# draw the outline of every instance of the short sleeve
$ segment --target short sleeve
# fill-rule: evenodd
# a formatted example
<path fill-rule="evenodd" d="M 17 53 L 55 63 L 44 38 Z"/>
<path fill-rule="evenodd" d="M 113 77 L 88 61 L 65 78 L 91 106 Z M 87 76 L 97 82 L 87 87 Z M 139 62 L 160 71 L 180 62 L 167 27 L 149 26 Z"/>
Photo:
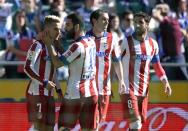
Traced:
<path fill-rule="evenodd" d="M 159 54 L 159 48 L 157 42 L 153 40 L 154 46 L 154 55 L 151 61 L 152 63 L 156 63 L 156 62 L 160 61 Z"/>
<path fill-rule="evenodd" d="M 76 58 L 80 56 L 81 52 L 81 48 L 78 43 L 75 43 L 73 44 L 69 47 L 67 51 L 66 51 L 60 56 L 60 60 L 66 65 L 70 64 L 70 63 L 76 59 Z"/>

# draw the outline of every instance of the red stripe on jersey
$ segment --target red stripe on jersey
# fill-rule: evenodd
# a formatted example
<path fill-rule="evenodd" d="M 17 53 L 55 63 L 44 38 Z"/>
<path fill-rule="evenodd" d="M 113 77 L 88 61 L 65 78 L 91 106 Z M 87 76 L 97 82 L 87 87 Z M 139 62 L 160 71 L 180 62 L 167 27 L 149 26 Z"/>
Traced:
<path fill-rule="evenodd" d="M 74 52 L 78 47 L 78 45 L 77 44 L 73 44 L 69 50 L 72 52 Z"/>
<path fill-rule="evenodd" d="M 96 83 L 98 91 L 99 91 L 99 86 L 98 88 L 99 83 L 98 82 L 99 68 L 99 57 L 96 57 Z M 100 40 L 99 39 L 95 39 L 96 47 L 96 52 L 99 52 L 100 50 Z"/>
<path fill-rule="evenodd" d="M 109 49 L 105 50 L 105 54 L 109 54 L 107 55 L 105 55 L 104 58 L 105 65 L 104 70 L 103 77 L 103 81 L 104 95 L 108 94 L 107 93 L 107 87 L 108 89 L 107 85 L 108 77 L 109 73 L 108 75 L 109 69 L 109 56 L 111 51 L 112 45 L 112 33 L 108 33 L 107 38 L 107 44 L 108 48 Z"/>
<path fill-rule="evenodd" d="M 40 59 L 41 58 L 39 65 L 39 75 L 43 81 L 44 79 L 45 71 L 46 61 L 43 59 L 46 55 L 45 45 L 42 43 L 41 42 L 42 48 L 42 53 L 39 55 L 41 55 Z M 44 89 L 43 85 L 39 85 L 39 93 L 40 95 L 44 95 Z"/>
<path fill-rule="evenodd" d="M 38 75 L 32 70 L 30 66 L 31 64 L 31 60 L 26 59 L 28 60 L 26 60 L 25 68 L 26 72 L 30 75 L 30 77 L 35 79 L 42 83 L 43 83 L 43 79 L 40 78 L 39 75 Z M 35 50 L 37 46 L 37 45 L 38 44 L 34 43 L 31 48 L 30 50 L 32 51 L 36 51 Z M 38 58 L 37 57 L 37 59 L 38 59 Z"/>
<path fill-rule="evenodd" d="M 144 77 L 146 62 L 146 60 L 143 60 L 141 59 L 140 71 L 139 76 L 139 87 L 138 91 L 139 97 L 141 94 L 141 97 L 143 93 L 144 81 Z M 146 50 L 146 44 L 147 43 L 143 42 L 141 44 L 140 42 L 141 52 L 142 55 L 147 55 Z"/>
<path fill-rule="evenodd" d="M 129 84 L 130 92 L 130 96 L 134 96 L 134 72 L 135 62 L 134 57 L 136 53 L 135 54 L 134 44 L 132 36 L 128 36 L 130 37 L 127 37 L 128 43 L 130 54 L 129 70 Z"/>
<path fill-rule="evenodd" d="M 84 86 L 85 80 L 81 80 L 81 83 L 79 89 L 80 87 L 79 91 L 80 89 L 80 96 L 85 96 L 85 84 Z M 83 69 L 86 55 L 86 50 L 85 49 L 88 45 L 87 44 L 84 40 L 79 41 L 84 45 L 85 54 L 83 55 L 85 55 L 84 58 L 83 64 L 82 71 L 80 78 L 82 77 L 84 68 Z M 76 48 L 79 46 L 76 44 L 78 46 Z"/>
<path fill-rule="evenodd" d="M 92 97 L 94 94 L 97 95 L 95 92 L 94 87 L 94 83 L 95 79 L 91 79 L 93 80 L 90 80 L 90 92 Z"/>

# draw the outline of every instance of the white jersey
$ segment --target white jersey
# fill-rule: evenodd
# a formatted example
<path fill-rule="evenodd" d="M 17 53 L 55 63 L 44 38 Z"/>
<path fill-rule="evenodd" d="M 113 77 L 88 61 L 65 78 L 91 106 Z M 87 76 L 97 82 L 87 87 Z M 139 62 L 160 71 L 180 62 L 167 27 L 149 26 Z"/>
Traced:
<path fill-rule="evenodd" d="M 3 3 L 5 4 L 1 4 L 0 7 L 0 38 L 4 39 L 8 37 L 8 33 L 11 28 L 12 22 L 12 15 L 11 17 L 12 10 L 12 6 L 14 6 L 10 3 Z"/>
<path fill-rule="evenodd" d="M 158 52 L 159 52 L 158 46 L 157 42 L 153 39 L 148 37 L 142 42 L 136 40 L 131 36 L 128 37 L 124 39 L 126 40 L 121 44 L 122 56 L 122 62 L 124 74 L 124 80 L 126 87 L 125 92 L 121 92 L 119 93 L 131 94 L 131 93 L 137 96 L 147 96 L 148 94 L 148 90 L 150 75 L 150 63 L 154 63 L 159 62 Z"/>
<path fill-rule="evenodd" d="M 65 98 L 70 99 L 77 99 L 83 97 L 88 97 L 96 95 L 98 95 L 98 91 L 97 90 L 95 77 L 96 73 L 96 65 L 95 61 L 96 57 L 96 48 L 95 43 L 91 38 L 85 37 L 81 37 L 81 38 L 71 45 L 68 50 L 64 53 L 63 54 L 60 58 L 63 63 L 68 65 L 69 69 L 69 75 L 67 89 L 65 94 Z"/>

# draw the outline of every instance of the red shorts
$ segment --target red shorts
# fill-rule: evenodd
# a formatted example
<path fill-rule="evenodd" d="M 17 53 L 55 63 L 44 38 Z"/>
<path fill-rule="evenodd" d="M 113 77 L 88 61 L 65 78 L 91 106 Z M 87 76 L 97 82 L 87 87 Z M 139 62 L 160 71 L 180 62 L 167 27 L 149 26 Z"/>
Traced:
<path fill-rule="evenodd" d="M 120 94 L 122 104 L 123 106 L 123 110 L 125 119 L 128 119 L 130 123 L 131 122 L 134 122 L 140 118 L 143 124 L 146 120 L 147 111 L 148 103 L 148 97 L 135 96 L 134 98 L 130 97 L 130 95 L 126 94 L 122 94 L 121 96 Z"/>
<path fill-rule="evenodd" d="M 52 96 L 39 96 L 31 95 L 27 95 L 27 106 L 28 118 L 29 122 L 39 122 L 44 123 L 48 125 L 55 125 L 55 104 L 54 97 Z"/>
<path fill-rule="evenodd" d="M 64 99 L 61 105 L 59 115 L 58 126 L 61 127 L 74 128 L 74 127 L 79 119 L 81 128 L 84 129 L 82 128 L 92 129 L 96 129 L 99 120 L 98 113 L 98 96 L 93 96 L 91 97 L 87 97 L 79 99 Z"/>
<path fill-rule="evenodd" d="M 100 122 L 104 122 L 106 118 L 107 112 L 108 109 L 110 96 L 108 95 L 99 95 L 99 101 L 98 99 L 99 105 L 99 112 Z"/>

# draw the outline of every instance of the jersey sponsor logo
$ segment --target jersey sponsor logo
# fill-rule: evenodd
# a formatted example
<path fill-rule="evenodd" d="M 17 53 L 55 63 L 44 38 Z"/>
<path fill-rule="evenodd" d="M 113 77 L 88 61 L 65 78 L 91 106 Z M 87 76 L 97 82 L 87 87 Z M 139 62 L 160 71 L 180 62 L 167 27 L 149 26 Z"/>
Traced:
<path fill-rule="evenodd" d="M 30 51 L 28 54 L 28 58 L 26 59 L 31 60 L 32 60 L 35 55 L 35 51 Z"/>
<path fill-rule="evenodd" d="M 153 58 L 149 55 L 145 55 L 137 54 L 135 55 L 135 59 L 147 61 L 145 60 L 151 60 Z"/>
<path fill-rule="evenodd" d="M 102 57 L 109 56 L 109 53 L 103 52 L 96 52 L 96 54 L 98 57 Z"/>

